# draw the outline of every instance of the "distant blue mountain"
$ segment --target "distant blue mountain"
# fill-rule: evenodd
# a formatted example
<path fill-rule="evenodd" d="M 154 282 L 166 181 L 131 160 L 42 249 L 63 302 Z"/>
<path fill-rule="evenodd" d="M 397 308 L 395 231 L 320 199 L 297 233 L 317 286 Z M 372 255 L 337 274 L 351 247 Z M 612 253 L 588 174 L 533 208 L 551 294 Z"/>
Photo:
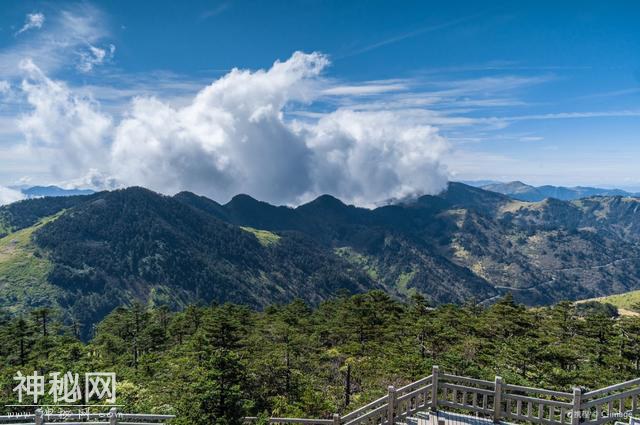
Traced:
<path fill-rule="evenodd" d="M 57 186 L 49 185 L 51 186 L 35 186 L 21 189 L 21 192 L 28 198 L 53 197 L 73 196 L 78 195 L 90 195 L 96 192 L 92 190 L 88 189 L 64 189 Z"/>
<path fill-rule="evenodd" d="M 567 187 L 546 185 L 537 187 L 529 185 L 519 181 L 505 183 L 492 183 L 480 186 L 482 189 L 503 194 L 515 199 L 524 201 L 535 202 L 541 201 L 548 198 L 552 198 L 560 200 L 568 201 L 596 196 L 612 196 L 635 197 L 639 194 L 633 193 L 618 189 L 608 189 L 589 187 Z"/>

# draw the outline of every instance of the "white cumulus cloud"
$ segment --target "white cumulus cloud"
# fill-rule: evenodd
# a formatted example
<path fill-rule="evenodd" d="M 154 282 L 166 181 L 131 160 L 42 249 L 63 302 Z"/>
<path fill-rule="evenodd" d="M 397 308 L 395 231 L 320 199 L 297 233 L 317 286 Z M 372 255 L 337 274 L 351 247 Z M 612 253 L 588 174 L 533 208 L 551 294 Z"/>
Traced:
<path fill-rule="evenodd" d="M 38 29 L 42 27 L 45 21 L 45 16 L 41 13 L 31 13 L 26 16 L 24 25 L 16 32 L 16 36 L 29 30 L 34 29 Z"/>
<path fill-rule="evenodd" d="M 61 187 L 69 189 L 81 188 L 86 189 L 91 189 L 96 191 L 118 189 L 124 186 L 120 183 L 108 173 L 91 167 L 86 174 L 80 177 L 58 183 Z"/>
<path fill-rule="evenodd" d="M 430 114 L 410 109 L 366 111 L 345 107 L 324 112 L 312 119 L 294 120 L 286 111 L 323 100 L 329 82 L 321 76 L 330 62 L 323 54 L 297 52 L 285 61 L 276 61 L 269 69 L 253 71 L 235 69 L 203 88 L 191 99 L 176 106 L 156 97 L 136 97 L 119 123 L 99 109 L 97 102 L 74 95 L 65 84 L 48 79 L 31 61 L 21 65 L 28 76 L 21 86 L 33 111 L 21 118 L 21 127 L 29 143 L 55 153 L 51 158 L 57 175 L 69 182 L 91 182 L 92 186 L 140 185 L 165 193 L 189 190 L 223 201 L 238 193 L 245 193 L 269 202 L 295 204 L 327 192 L 358 205 L 372 205 L 378 201 L 421 193 L 436 193 L 446 186 L 446 172 L 438 160 L 448 145 L 435 126 L 429 124 Z"/>
<path fill-rule="evenodd" d="M 285 118 L 285 108 L 292 103 L 310 102 L 320 95 L 321 72 L 329 63 L 325 55 L 297 53 L 285 62 L 277 62 L 268 70 L 251 71 L 234 70 L 199 92 L 189 105 L 177 109 L 155 98 L 137 98 L 129 116 L 118 125 L 112 151 L 112 170 L 117 178 L 129 184 L 138 184 L 162 191 L 194 190 L 223 201 L 238 193 L 245 193 L 271 202 L 294 203 L 325 193 L 330 193 L 348 201 L 365 204 L 419 192 L 437 193 L 447 182 L 437 157 L 447 144 L 435 128 L 420 122 L 410 112 L 361 112 L 350 110 L 337 110 L 310 124 L 291 122 Z"/>
<path fill-rule="evenodd" d="M 155 98 L 137 98 L 130 114 L 118 127 L 113 147 L 113 171 L 118 178 L 130 184 L 144 185 L 157 190 L 175 191 L 187 189 L 205 193 L 218 199 L 226 199 L 241 192 L 277 202 L 291 202 L 306 192 L 312 185 L 311 178 L 312 152 L 306 144 L 304 136 L 295 132 L 284 120 L 283 109 L 289 102 L 311 100 L 316 79 L 328 62 L 323 55 L 295 53 L 287 62 L 276 62 L 271 69 L 253 72 L 236 69 L 200 91 L 189 105 L 177 110 Z"/>
<path fill-rule="evenodd" d="M 342 109 L 326 115 L 309 128 L 308 145 L 313 152 L 312 179 L 315 193 L 331 193 L 362 205 L 370 204 L 375 201 L 427 193 L 439 193 L 447 183 L 447 176 L 438 159 L 448 148 L 448 144 L 435 127 L 424 123 L 422 116 L 411 111 L 357 111 Z"/>
<path fill-rule="evenodd" d="M 90 99 L 75 96 L 64 83 L 50 79 L 30 60 L 25 60 L 19 65 L 26 75 L 21 87 L 32 110 L 20 118 L 18 124 L 25 137 L 28 144 L 38 152 L 44 152 L 55 174 L 62 178 L 77 177 L 78 169 L 86 169 L 97 164 L 102 165 L 109 156 L 109 140 L 112 124 L 111 117 L 100 112 L 97 104 Z"/>

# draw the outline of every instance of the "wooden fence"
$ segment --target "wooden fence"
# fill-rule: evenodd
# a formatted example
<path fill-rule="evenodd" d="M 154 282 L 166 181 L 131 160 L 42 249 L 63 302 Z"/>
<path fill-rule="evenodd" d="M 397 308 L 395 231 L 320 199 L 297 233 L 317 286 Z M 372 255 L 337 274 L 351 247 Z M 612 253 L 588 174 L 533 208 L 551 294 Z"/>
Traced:
<path fill-rule="evenodd" d="M 166 421 L 174 418 L 176 416 L 170 415 L 136 414 L 119 413 L 116 408 L 112 408 L 108 413 L 64 413 L 52 414 L 46 413 L 39 409 L 33 414 L 20 414 L 0 416 L 0 424 L 25 425 L 42 425 L 46 424 L 67 425 L 161 425 Z"/>
<path fill-rule="evenodd" d="M 420 411 L 449 410 L 455 412 L 475 414 L 499 422 L 528 423 L 546 425 L 598 425 L 610 422 L 630 422 L 632 416 L 640 413 L 638 398 L 640 394 L 640 378 L 601 389 L 585 393 L 579 388 L 574 388 L 572 392 L 565 392 L 507 384 L 499 376 L 492 381 L 469 378 L 444 373 L 435 365 L 431 375 L 398 389 L 390 386 L 386 395 L 344 416 L 334 414 L 332 419 L 270 418 L 269 423 L 315 425 L 387 425 L 401 422 Z M 249 423 L 257 421 L 253 416 L 244 419 Z"/>

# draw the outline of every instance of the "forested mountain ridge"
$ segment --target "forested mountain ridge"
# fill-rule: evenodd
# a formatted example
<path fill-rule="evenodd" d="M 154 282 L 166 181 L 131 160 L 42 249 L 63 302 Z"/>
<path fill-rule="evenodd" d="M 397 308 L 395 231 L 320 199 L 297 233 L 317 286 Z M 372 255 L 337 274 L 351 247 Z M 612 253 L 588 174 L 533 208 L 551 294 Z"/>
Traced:
<path fill-rule="evenodd" d="M 620 292 L 640 287 L 640 276 L 637 266 L 640 262 L 640 200 L 622 196 L 589 198 L 573 201 L 561 201 L 553 199 L 530 203 L 513 200 L 503 195 L 457 183 L 450 183 L 448 190 L 437 196 L 424 196 L 409 202 L 368 210 L 344 205 L 328 196 L 294 209 L 272 206 L 244 196 L 235 197 L 229 204 L 204 206 L 205 200 L 186 193 L 178 195 L 181 200 L 239 225 L 249 225 L 275 231 L 295 229 L 325 242 L 343 256 L 372 270 L 386 286 L 400 291 L 413 288 L 438 302 L 461 301 L 473 296 L 479 301 L 495 299 L 497 295 L 512 290 L 516 299 L 529 305 L 554 303 L 562 299 L 579 299 L 599 294 Z M 461 288 L 457 287 L 459 280 L 442 278 L 443 266 L 448 276 L 464 279 Z M 476 285 L 469 285 L 470 280 L 463 273 L 469 271 Z M 441 292 L 438 281 L 447 282 Z M 405 268 L 402 273 L 397 273 L 398 265 Z M 389 250 L 390 240 L 396 244 Z"/>
<path fill-rule="evenodd" d="M 89 326 L 118 306 L 136 300 L 177 309 L 191 303 L 234 302 L 259 307 L 301 298 L 315 305 L 340 290 L 356 293 L 379 288 L 400 299 L 419 292 L 435 303 L 491 302 L 511 290 L 518 301 L 531 305 L 606 295 L 640 288 L 640 199 L 618 197 L 597 197 L 568 202 L 551 199 L 534 203 L 515 201 L 507 196 L 453 182 L 445 192 L 373 209 L 353 207 L 327 195 L 295 208 L 274 206 L 240 194 L 224 205 L 188 192 L 166 197 L 139 187 L 75 197 L 26 200 L 0 208 L 0 273 L 0 306 L 21 305 L 26 307 L 57 306 L 67 312 L 69 318 Z M 21 245 L 12 243 L 20 231 Z"/>
<path fill-rule="evenodd" d="M 33 199 L 16 202 L 8 205 L 0 206 L 0 237 L 3 237 L 12 232 L 32 226 L 45 217 L 53 215 L 65 209 L 74 207 L 91 199 L 91 196 L 71 196 L 67 197 L 58 197 Z"/>
<path fill-rule="evenodd" d="M 175 200 L 141 188 L 108 192 L 69 211 L 34 235 L 35 244 L 46 251 L 54 266 L 48 278 L 51 283 L 65 290 L 66 296 L 62 303 L 70 309 L 73 316 L 86 323 L 105 315 L 118 305 L 127 304 L 136 299 L 177 308 L 194 303 L 237 302 L 260 307 L 273 300 L 288 301 L 300 296 L 315 304 L 341 289 L 351 292 L 359 292 L 378 286 L 363 273 L 354 269 L 346 261 L 323 250 L 314 241 L 299 234 L 281 234 L 276 243 L 266 243 L 249 230 L 231 225 Z"/>

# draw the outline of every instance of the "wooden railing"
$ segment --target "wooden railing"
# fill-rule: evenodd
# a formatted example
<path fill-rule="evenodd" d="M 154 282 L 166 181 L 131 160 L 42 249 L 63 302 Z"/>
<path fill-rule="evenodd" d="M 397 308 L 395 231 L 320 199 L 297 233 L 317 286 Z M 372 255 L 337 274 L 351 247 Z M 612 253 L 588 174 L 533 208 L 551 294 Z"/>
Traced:
<path fill-rule="evenodd" d="M 270 418 L 269 423 L 316 425 L 387 425 L 402 421 L 420 411 L 436 411 L 442 408 L 456 412 L 477 414 L 497 422 L 531 423 L 545 425 L 598 425 L 610 422 L 631 420 L 632 415 L 639 414 L 640 378 L 594 391 L 583 393 L 580 388 L 574 388 L 571 393 L 504 383 L 500 376 L 493 381 L 482 380 L 442 373 L 435 365 L 431 375 L 398 389 L 390 386 L 386 395 L 344 416 L 336 414 L 330 419 Z M 245 418 L 245 422 L 254 422 L 257 418 Z"/>
<path fill-rule="evenodd" d="M 68 425 L 160 425 L 167 421 L 176 417 L 172 415 L 136 414 L 119 413 L 116 408 L 112 408 L 108 413 L 46 413 L 39 409 L 32 414 L 19 414 L 0 416 L 0 424 L 25 425 L 42 425 L 47 424 Z"/>

